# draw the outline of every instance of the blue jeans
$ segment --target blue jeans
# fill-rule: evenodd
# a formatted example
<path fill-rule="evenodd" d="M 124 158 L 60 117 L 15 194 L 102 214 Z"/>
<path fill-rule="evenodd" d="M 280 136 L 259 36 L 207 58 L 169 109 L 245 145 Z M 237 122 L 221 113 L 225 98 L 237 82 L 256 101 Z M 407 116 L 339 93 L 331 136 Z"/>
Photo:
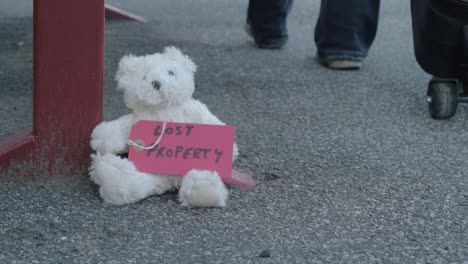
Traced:
<path fill-rule="evenodd" d="M 247 23 L 250 24 L 252 36 L 259 47 L 279 47 L 285 45 L 288 39 L 287 28 L 287 16 L 292 6 L 293 0 L 250 0 L 249 3 L 247 13 Z"/>
<path fill-rule="evenodd" d="M 325 60 L 342 59 L 361 60 L 365 58 L 374 40 L 376 34 L 379 14 L 380 0 L 322 0 L 319 17 L 315 29 L 315 41 L 317 48 L 317 54 L 319 58 Z M 293 0 L 250 0 L 248 11 L 247 20 L 250 24 L 255 41 L 260 46 L 263 44 L 285 44 L 288 38 L 287 29 L 287 16 L 292 6 Z"/>

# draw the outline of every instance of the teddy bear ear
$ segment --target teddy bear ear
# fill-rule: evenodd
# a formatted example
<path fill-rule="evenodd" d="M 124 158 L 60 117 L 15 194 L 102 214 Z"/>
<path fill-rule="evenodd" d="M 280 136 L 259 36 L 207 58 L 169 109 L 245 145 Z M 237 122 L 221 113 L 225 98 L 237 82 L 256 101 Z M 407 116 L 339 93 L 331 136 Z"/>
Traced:
<path fill-rule="evenodd" d="M 136 72 L 141 71 L 142 64 L 142 60 L 141 57 L 139 57 L 129 54 L 131 55 L 126 55 L 122 57 L 118 65 L 118 67 L 115 78 L 120 83 L 121 83 L 129 78 L 134 75 L 135 75 Z"/>
<path fill-rule="evenodd" d="M 163 54 L 167 55 L 171 58 L 182 63 L 182 65 L 192 72 L 196 73 L 197 68 L 196 64 L 186 55 L 181 52 L 180 50 L 173 46 L 168 46 L 170 47 L 165 47 L 163 51 Z"/>
<path fill-rule="evenodd" d="M 131 54 L 130 54 L 122 57 L 119 63 L 118 67 L 118 71 L 123 73 L 126 72 L 130 72 L 135 69 L 139 64 L 141 59 Z"/>

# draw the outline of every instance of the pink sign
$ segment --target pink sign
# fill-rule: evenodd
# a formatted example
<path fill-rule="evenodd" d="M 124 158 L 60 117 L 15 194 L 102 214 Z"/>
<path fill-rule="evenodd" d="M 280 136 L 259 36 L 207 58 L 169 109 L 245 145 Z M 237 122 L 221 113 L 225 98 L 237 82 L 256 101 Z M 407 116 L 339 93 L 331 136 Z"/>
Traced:
<path fill-rule="evenodd" d="M 135 124 L 131 129 L 128 159 L 133 162 L 138 170 L 143 172 L 182 176 L 192 169 L 199 169 L 212 171 L 216 171 L 221 177 L 226 184 L 242 187 L 252 187 L 256 184 L 250 176 L 236 172 L 233 174 L 232 168 L 233 156 L 233 148 L 235 132 L 235 127 L 227 125 L 213 125 L 184 123 L 166 122 L 142 120 Z"/>

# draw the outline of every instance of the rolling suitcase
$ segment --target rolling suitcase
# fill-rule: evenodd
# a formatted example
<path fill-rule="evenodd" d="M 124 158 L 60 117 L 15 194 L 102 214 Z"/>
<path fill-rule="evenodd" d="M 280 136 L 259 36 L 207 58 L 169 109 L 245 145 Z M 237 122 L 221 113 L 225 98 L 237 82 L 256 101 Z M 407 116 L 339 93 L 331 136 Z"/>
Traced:
<path fill-rule="evenodd" d="M 454 115 L 459 102 L 468 102 L 468 0 L 411 0 L 414 48 L 417 61 L 424 71 L 434 76 L 429 83 L 427 93 L 427 100 L 431 117 L 435 119 L 448 119 Z"/>

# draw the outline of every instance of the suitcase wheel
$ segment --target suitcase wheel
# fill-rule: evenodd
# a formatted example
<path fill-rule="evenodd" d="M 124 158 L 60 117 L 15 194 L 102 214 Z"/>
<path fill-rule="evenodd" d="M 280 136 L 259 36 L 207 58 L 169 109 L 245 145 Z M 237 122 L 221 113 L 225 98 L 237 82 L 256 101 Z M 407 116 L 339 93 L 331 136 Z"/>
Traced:
<path fill-rule="evenodd" d="M 458 102 L 458 94 L 457 87 L 456 83 L 448 81 L 435 80 L 431 80 L 428 86 L 427 96 L 427 100 L 430 114 L 433 119 L 448 119 L 452 117 L 455 113 L 457 108 Z"/>

